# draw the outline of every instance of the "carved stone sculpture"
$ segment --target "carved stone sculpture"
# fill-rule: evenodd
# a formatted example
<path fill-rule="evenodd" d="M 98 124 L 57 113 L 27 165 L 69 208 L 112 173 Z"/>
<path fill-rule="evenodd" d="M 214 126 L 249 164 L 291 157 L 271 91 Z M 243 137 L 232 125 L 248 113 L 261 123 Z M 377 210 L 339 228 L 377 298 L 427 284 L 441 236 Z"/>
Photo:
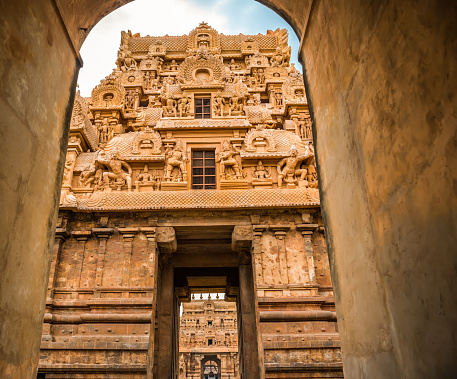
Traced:
<path fill-rule="evenodd" d="M 109 170 L 102 173 L 103 181 L 105 186 L 105 190 L 109 187 L 110 179 L 114 181 L 119 190 L 126 181 L 129 193 L 131 190 L 131 182 L 132 170 L 130 165 L 124 161 L 119 159 L 117 149 L 114 149 L 109 156 L 99 154 L 96 159 L 98 163 L 103 165 Z M 125 168 L 127 172 L 122 169 Z"/>
<path fill-rule="evenodd" d="M 242 170 L 241 165 L 235 157 L 240 154 L 240 150 L 235 147 L 225 140 L 222 145 L 222 150 L 218 156 L 217 161 L 220 165 L 221 178 L 226 180 L 237 179 L 242 179 Z"/>
<path fill-rule="evenodd" d="M 160 188 L 160 178 L 158 177 L 156 172 L 149 172 L 149 168 L 147 164 L 145 164 L 143 171 L 144 172 L 140 172 L 136 178 L 135 185 L 137 192 L 141 186 L 148 186 L 152 187 L 153 190 L 159 190 Z"/>
<path fill-rule="evenodd" d="M 290 148 L 289 156 L 285 158 L 278 162 L 277 166 L 278 178 L 278 188 L 282 188 L 283 181 L 290 185 L 295 185 L 299 181 L 304 181 L 307 174 L 307 170 L 299 168 L 300 163 L 307 159 L 314 157 L 314 152 L 308 146 L 305 152 L 299 155 L 296 148 L 293 144 L 291 150 Z"/>
<path fill-rule="evenodd" d="M 81 173 L 79 177 L 79 181 L 80 187 L 86 187 L 91 184 L 94 183 L 95 179 L 96 168 L 94 164 L 88 164 Z"/>
<path fill-rule="evenodd" d="M 185 165 L 187 158 L 181 147 L 181 142 L 178 140 L 175 147 L 172 149 L 167 149 L 166 153 L 165 172 L 164 179 L 168 182 L 178 182 L 187 181 L 187 171 Z M 172 173 L 175 172 L 175 174 Z"/>
<path fill-rule="evenodd" d="M 258 181 L 265 181 L 271 178 L 271 174 L 270 169 L 264 166 L 262 162 L 262 161 L 259 160 L 257 166 L 252 168 L 252 178 Z"/>
<path fill-rule="evenodd" d="M 214 111 L 216 115 L 218 115 L 222 117 L 223 115 L 225 104 L 225 99 L 221 96 L 221 92 L 219 91 L 215 96 L 213 102 Z"/>
<path fill-rule="evenodd" d="M 190 96 L 186 95 L 184 95 L 178 100 L 177 104 L 177 108 L 179 113 L 179 117 L 188 116 L 190 113 L 190 108 L 191 100 Z"/>

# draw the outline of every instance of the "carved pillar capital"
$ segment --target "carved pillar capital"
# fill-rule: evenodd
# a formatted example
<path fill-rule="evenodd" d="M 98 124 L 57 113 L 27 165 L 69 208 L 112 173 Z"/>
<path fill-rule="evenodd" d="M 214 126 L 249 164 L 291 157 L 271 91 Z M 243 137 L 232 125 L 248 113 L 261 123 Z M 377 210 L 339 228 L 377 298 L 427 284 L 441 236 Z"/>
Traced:
<path fill-rule="evenodd" d="M 150 242 L 155 242 L 156 240 L 156 227 L 140 227 L 139 230 L 144 233 Z"/>
<path fill-rule="evenodd" d="M 319 225 L 317 224 L 298 224 L 297 226 L 297 230 L 301 232 L 304 235 L 310 235 L 312 234 L 318 229 Z"/>
<path fill-rule="evenodd" d="M 72 231 L 71 234 L 78 242 L 85 242 L 92 234 L 93 233 L 89 230 L 84 230 L 80 231 Z"/>
<path fill-rule="evenodd" d="M 105 240 L 109 238 L 113 233 L 114 231 L 114 229 L 110 228 L 92 228 L 92 233 L 97 236 L 100 240 Z"/>
<path fill-rule="evenodd" d="M 61 243 L 62 243 L 67 239 L 68 239 L 70 235 L 66 229 L 67 228 L 56 228 L 55 237 L 55 241 Z"/>
<path fill-rule="evenodd" d="M 133 239 L 138 232 L 140 230 L 137 228 L 130 228 L 126 227 L 128 228 L 120 228 L 118 229 L 119 233 L 123 236 L 124 242 L 125 243 L 132 243 Z"/>
<path fill-rule="evenodd" d="M 271 225 L 270 228 L 274 233 L 276 238 L 279 240 L 283 240 L 284 239 L 286 235 L 288 230 L 290 230 L 290 226 L 288 225 Z"/>

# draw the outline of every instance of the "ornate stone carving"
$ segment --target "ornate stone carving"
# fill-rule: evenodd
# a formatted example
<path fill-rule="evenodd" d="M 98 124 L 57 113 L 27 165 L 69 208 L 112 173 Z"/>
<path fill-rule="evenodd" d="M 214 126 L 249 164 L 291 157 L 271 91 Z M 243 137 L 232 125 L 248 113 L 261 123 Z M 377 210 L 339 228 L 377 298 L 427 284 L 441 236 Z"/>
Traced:
<path fill-rule="evenodd" d="M 226 140 L 222 143 L 222 151 L 218 154 L 217 161 L 220 165 L 220 172 L 221 178 L 227 180 L 242 179 L 242 168 L 241 164 L 239 160 L 240 150 L 232 145 Z"/>
<path fill-rule="evenodd" d="M 221 91 L 220 91 L 218 92 L 217 92 L 213 99 L 213 107 L 215 115 L 223 117 L 224 113 L 225 104 L 225 100 L 221 95 Z"/>
<path fill-rule="evenodd" d="M 272 67 L 279 66 L 288 66 L 289 64 L 290 57 L 291 53 L 291 49 L 289 46 L 285 53 L 282 50 L 279 46 L 278 48 L 277 46 L 275 55 L 270 59 L 270 63 Z"/>
<path fill-rule="evenodd" d="M 170 182 L 178 182 L 187 181 L 187 172 L 185 163 L 187 162 L 187 158 L 181 146 L 181 142 L 182 141 L 178 140 L 174 149 L 168 148 L 165 154 L 166 159 L 165 164 L 165 173 L 164 177 L 165 181 Z"/>
<path fill-rule="evenodd" d="M 262 161 L 259 160 L 257 165 L 256 167 L 252 167 L 252 172 L 253 182 L 256 181 L 260 181 L 260 182 L 264 181 L 268 181 L 271 177 L 271 172 L 269 168 L 264 166 L 262 162 Z"/>
<path fill-rule="evenodd" d="M 184 95 L 178 99 L 177 104 L 177 108 L 179 116 L 180 117 L 182 117 L 190 115 L 191 108 L 191 104 L 192 98 L 188 95 Z"/>
<path fill-rule="evenodd" d="M 196 50 L 199 48 L 203 48 L 207 50 L 216 49 L 220 49 L 220 40 L 219 33 L 214 29 L 209 26 L 206 22 L 201 22 L 199 26 L 190 32 L 188 38 L 188 50 Z"/>
<path fill-rule="evenodd" d="M 132 142 L 132 154 L 152 155 L 156 155 L 161 153 L 162 141 L 159 133 L 153 130 L 146 126 L 145 130 L 137 132 Z"/>
<path fill-rule="evenodd" d="M 261 126 L 263 124 L 259 124 L 255 129 L 251 129 L 246 135 L 244 140 L 245 150 L 248 152 L 273 152 L 277 150 L 274 138 L 273 138 L 271 130 L 267 130 Z"/>
<path fill-rule="evenodd" d="M 166 50 L 167 52 L 166 46 L 160 40 L 156 40 L 149 46 L 148 57 L 148 58 L 153 57 L 164 57 L 166 54 Z"/>
<path fill-rule="evenodd" d="M 313 138 L 312 133 L 312 122 L 310 117 L 309 114 L 301 113 L 296 117 L 294 118 L 299 135 L 304 139 L 311 139 Z"/>
<path fill-rule="evenodd" d="M 113 76 L 109 76 L 93 89 L 91 96 L 91 109 L 109 109 L 113 108 L 118 109 L 122 108 L 124 102 L 125 96 L 125 90 L 123 86 L 118 83 L 117 79 Z"/>
<path fill-rule="evenodd" d="M 206 53 L 203 49 L 197 55 L 186 58 L 179 68 L 178 80 L 182 83 L 182 86 L 188 87 L 210 87 L 216 85 L 222 85 L 225 78 L 225 67 L 221 60 L 213 55 Z"/>
<path fill-rule="evenodd" d="M 109 156 L 102 154 L 97 154 L 96 162 L 106 167 L 108 171 L 103 172 L 102 176 L 105 187 L 106 192 L 109 188 L 110 184 L 110 180 L 112 180 L 115 187 L 120 190 L 123 185 L 127 182 L 128 191 L 131 192 L 131 183 L 132 169 L 130 165 L 124 161 L 118 158 L 118 152 L 115 147 Z M 127 172 L 122 169 L 125 168 Z"/>
<path fill-rule="evenodd" d="M 124 87 L 141 86 L 143 85 L 143 78 L 144 76 L 141 70 L 135 68 L 122 73 L 120 77 L 120 82 Z"/>
<path fill-rule="evenodd" d="M 289 187 L 294 186 L 301 181 L 304 182 L 307 174 L 307 169 L 302 169 L 299 167 L 300 163 L 306 160 L 310 160 L 314 158 L 314 151 L 308 144 L 306 151 L 299 155 L 295 145 L 293 145 L 289 153 L 289 156 L 285 158 L 278 162 L 277 166 L 278 178 L 278 189 L 282 188 L 283 180 Z"/>
<path fill-rule="evenodd" d="M 266 124 L 267 127 L 273 127 L 275 122 L 272 118 L 270 110 L 260 105 L 260 97 L 257 93 L 254 96 L 254 105 L 245 106 L 244 109 L 247 118 L 250 123 L 254 125 L 259 124 Z"/>
<path fill-rule="evenodd" d="M 98 124 L 98 146 L 100 147 L 104 147 L 113 137 L 113 128 L 108 123 L 108 119 L 104 118 L 102 122 Z"/>
<path fill-rule="evenodd" d="M 140 189 L 140 187 L 146 188 L 150 188 L 153 190 L 159 190 L 160 188 L 160 178 L 159 178 L 156 170 L 150 172 L 147 164 L 145 164 L 143 171 L 138 174 L 136 178 L 135 183 L 137 193 Z"/>
<path fill-rule="evenodd" d="M 162 116 L 163 112 L 163 108 L 154 108 L 148 107 L 146 108 L 139 108 L 137 111 L 137 115 L 135 121 L 132 125 L 134 129 L 136 129 L 155 126 Z"/>

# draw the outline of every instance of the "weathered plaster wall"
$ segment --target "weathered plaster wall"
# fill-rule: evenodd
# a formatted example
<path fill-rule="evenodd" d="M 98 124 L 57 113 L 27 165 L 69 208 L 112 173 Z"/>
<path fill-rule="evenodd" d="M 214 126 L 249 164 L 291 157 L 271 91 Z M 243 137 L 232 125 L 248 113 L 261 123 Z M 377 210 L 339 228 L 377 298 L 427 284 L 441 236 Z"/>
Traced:
<path fill-rule="evenodd" d="M 37 365 L 50 253 L 55 225 L 55 214 L 62 175 L 62 169 L 67 135 L 63 126 L 73 100 L 70 93 L 75 84 L 75 59 L 51 1 L 1 1 L 0 8 L 0 205 L 1 212 L 0 226 L 0 378 L 22 378 L 33 377 Z"/>
<path fill-rule="evenodd" d="M 457 291 L 456 260 L 457 172 L 456 55 L 457 48 L 456 3 L 434 1 L 371 2 L 353 1 L 343 3 L 315 1 L 313 7 L 301 54 L 305 67 L 315 119 L 315 131 L 323 206 L 327 227 L 346 377 L 354 378 L 394 377 L 409 378 L 451 377 L 455 375 L 457 313 L 455 300 Z"/>

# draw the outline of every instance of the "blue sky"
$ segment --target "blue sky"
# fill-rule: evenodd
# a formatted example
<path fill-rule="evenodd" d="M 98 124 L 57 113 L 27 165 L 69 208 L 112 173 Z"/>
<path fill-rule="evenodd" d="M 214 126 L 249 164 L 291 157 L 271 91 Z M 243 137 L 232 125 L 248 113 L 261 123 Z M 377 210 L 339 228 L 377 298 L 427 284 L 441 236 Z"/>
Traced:
<path fill-rule="evenodd" d="M 265 34 L 268 29 L 286 28 L 289 33 L 289 43 L 292 47 L 292 55 L 291 60 L 299 70 L 302 70 L 297 58 L 299 42 L 291 27 L 275 12 L 253 0 L 136 0 L 113 12 L 98 23 L 90 33 L 81 49 L 84 66 L 80 71 L 78 83 L 82 96 L 90 96 L 91 90 L 114 69 L 120 41 L 120 34 L 122 30 L 130 30 L 134 33 L 139 33 L 143 36 L 177 35 L 187 34 L 203 20 L 221 33 L 228 34 Z"/>

